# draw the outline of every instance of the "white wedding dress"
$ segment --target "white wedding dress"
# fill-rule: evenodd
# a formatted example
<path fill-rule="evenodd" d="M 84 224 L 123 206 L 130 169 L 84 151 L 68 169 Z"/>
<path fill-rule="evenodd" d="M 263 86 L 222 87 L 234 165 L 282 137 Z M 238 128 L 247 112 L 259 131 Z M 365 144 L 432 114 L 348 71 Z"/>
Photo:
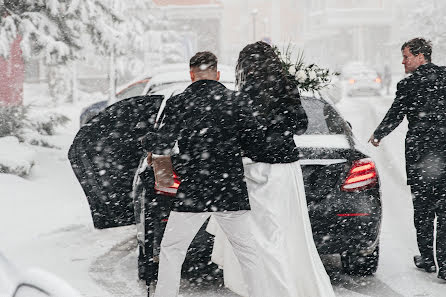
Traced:
<path fill-rule="evenodd" d="M 313 240 L 311 226 L 308 213 L 300 161 L 292 163 L 280 164 L 254 163 L 244 159 L 244 168 L 251 207 L 252 221 L 252 228 L 258 249 L 259 255 L 264 266 L 264 283 L 265 297 L 334 297 L 335 295 L 328 276 L 318 254 Z M 225 285 L 234 292 L 242 296 L 248 296 L 239 264 L 226 237 L 217 224 L 211 220 L 208 225 L 207 231 L 215 235 L 214 249 L 211 260 L 223 268 Z M 263 274 L 259 272 L 259 278 Z"/>

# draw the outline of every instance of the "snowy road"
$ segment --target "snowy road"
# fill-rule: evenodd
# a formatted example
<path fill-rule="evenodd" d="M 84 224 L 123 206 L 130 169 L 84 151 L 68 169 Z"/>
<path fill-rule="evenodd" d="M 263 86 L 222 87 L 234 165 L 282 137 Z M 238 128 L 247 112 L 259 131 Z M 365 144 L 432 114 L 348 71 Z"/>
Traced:
<path fill-rule="evenodd" d="M 75 122 L 61 131 L 54 140 L 63 150 L 39 148 L 37 162 L 29 178 L 25 180 L 14 176 L 0 174 L 0 200 L 3 204 L 0 208 L 0 250 L 17 264 L 25 266 L 37 266 L 54 273 L 66 280 L 82 293 L 85 297 L 124 297 L 145 296 L 145 285 L 137 279 L 135 230 L 132 226 L 106 230 L 95 230 L 92 225 L 86 200 L 73 174 L 66 156 L 67 150 L 77 128 L 78 107 L 66 106 L 65 111 L 71 115 Z M 392 134 L 384 140 L 379 148 L 375 148 L 365 143 L 391 103 L 391 98 L 370 97 L 372 98 L 346 98 L 338 104 L 338 109 L 352 125 L 357 138 L 370 150 L 370 155 L 376 160 L 382 182 L 383 202 L 383 222 L 381 238 L 381 255 L 379 268 L 375 276 L 364 278 L 354 278 L 334 272 L 330 272 L 337 297 L 351 297 L 369 296 L 378 297 L 439 297 L 446 296 L 446 283 L 439 281 L 434 274 L 427 274 L 416 269 L 412 263 L 412 256 L 417 252 L 414 229 L 412 225 L 412 208 L 409 189 L 405 184 L 403 145 L 405 127 L 400 127 Z M 181 291 L 182 296 L 199 297 L 235 297 L 236 295 L 223 288 L 189 288 L 186 282 Z"/>

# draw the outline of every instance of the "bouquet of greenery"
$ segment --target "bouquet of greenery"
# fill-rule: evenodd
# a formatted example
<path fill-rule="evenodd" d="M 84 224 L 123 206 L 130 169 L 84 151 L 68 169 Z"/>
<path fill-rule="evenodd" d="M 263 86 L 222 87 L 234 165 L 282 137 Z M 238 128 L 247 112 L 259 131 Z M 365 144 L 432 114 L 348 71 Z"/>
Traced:
<path fill-rule="evenodd" d="M 291 59 L 291 55 L 290 46 L 288 46 L 283 55 L 276 46 L 274 49 L 281 61 L 283 69 L 288 75 L 292 77 L 298 82 L 298 86 L 300 90 L 307 91 L 318 91 L 330 85 L 333 77 L 340 74 L 336 72 L 331 72 L 329 69 L 321 68 L 315 64 L 311 64 L 307 65 L 304 62 L 304 56 L 303 51 L 299 51 L 297 59 L 293 62 Z"/>

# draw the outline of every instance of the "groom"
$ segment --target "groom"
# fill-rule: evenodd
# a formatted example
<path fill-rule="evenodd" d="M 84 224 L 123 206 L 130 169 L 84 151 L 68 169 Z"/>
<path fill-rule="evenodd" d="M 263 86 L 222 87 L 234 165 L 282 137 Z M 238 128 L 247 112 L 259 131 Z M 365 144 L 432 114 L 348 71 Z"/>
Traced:
<path fill-rule="evenodd" d="M 401 48 L 405 72 L 412 74 L 399 82 L 397 86 L 396 98 L 382 121 L 368 140 L 375 146 L 379 146 L 382 139 L 392 132 L 406 117 L 409 123 L 405 141 L 405 150 L 407 182 L 411 189 L 414 212 L 414 222 L 420 255 L 414 256 L 415 265 L 427 272 L 436 272 L 434 257 L 435 252 L 437 262 L 439 267 L 438 278 L 446 281 L 446 170 L 444 161 L 446 157 L 446 119 L 445 115 L 446 103 L 446 72 L 444 67 L 438 66 L 431 62 L 432 46 L 430 42 L 422 38 L 414 38 L 404 43 Z M 434 238 L 436 238 L 436 252 L 434 248 Z"/>
<path fill-rule="evenodd" d="M 252 159 L 257 159 L 255 151 L 262 151 L 264 137 L 262 128 L 253 116 L 253 112 L 241 95 L 237 95 L 218 82 L 220 74 L 217 68 L 217 57 L 210 52 L 199 52 L 190 59 L 190 76 L 192 83 L 184 92 L 167 100 L 162 126 L 157 132 L 147 134 L 143 141 L 143 146 L 148 153 L 150 162 L 152 153 L 167 155 L 177 141 L 180 154 L 174 160 L 174 166 L 182 180 L 177 192 L 161 244 L 158 279 L 155 297 L 174 297 L 178 296 L 181 274 L 181 268 L 189 245 L 204 222 L 212 215 L 228 238 L 241 265 L 245 282 L 248 287 L 249 296 L 256 297 L 263 296 L 261 271 L 263 271 L 261 259 L 257 257 L 255 244 L 249 226 L 250 208 L 242 161 L 242 151 L 247 152 Z M 176 164 L 175 160 L 179 160 L 180 164 Z"/>

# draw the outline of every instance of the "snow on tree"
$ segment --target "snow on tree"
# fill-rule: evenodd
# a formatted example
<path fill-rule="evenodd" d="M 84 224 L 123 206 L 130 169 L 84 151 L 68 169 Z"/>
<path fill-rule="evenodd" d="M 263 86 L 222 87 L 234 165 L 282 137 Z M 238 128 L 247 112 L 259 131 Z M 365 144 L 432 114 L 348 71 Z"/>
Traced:
<path fill-rule="evenodd" d="M 408 19 L 410 19 L 408 31 L 412 34 L 417 34 L 416 38 L 418 36 L 429 39 L 433 42 L 433 50 L 432 57 L 434 62 L 438 64 L 446 65 L 446 32 L 444 29 L 446 26 L 446 18 L 445 14 L 446 8 L 446 2 L 439 0 L 431 0 L 422 3 L 424 4 L 418 6 Z"/>
<path fill-rule="evenodd" d="M 37 56 L 42 57 L 48 65 L 66 65 L 71 60 L 82 58 L 86 50 L 94 50 L 101 55 L 124 56 L 129 48 L 142 47 L 142 38 L 144 31 L 149 28 L 151 18 L 147 16 L 152 6 L 152 1 L 137 0 L 130 3 L 124 1 L 106 0 L 0 0 L 0 56 L 8 57 L 11 44 L 19 34 L 22 38 L 21 47 L 25 57 Z M 119 12 L 127 10 L 129 6 L 138 13 L 130 18 L 124 16 Z M 65 71 L 54 71 L 60 79 L 60 73 L 71 73 L 65 69 Z M 54 81 L 49 78 L 50 84 Z M 61 88 L 66 89 L 67 84 Z"/>
<path fill-rule="evenodd" d="M 162 44 L 161 51 L 162 63 L 177 63 L 184 62 L 185 59 L 183 51 L 183 45 L 181 42 L 181 36 L 178 31 L 170 30 L 166 30 L 161 32 L 161 38 Z"/>

